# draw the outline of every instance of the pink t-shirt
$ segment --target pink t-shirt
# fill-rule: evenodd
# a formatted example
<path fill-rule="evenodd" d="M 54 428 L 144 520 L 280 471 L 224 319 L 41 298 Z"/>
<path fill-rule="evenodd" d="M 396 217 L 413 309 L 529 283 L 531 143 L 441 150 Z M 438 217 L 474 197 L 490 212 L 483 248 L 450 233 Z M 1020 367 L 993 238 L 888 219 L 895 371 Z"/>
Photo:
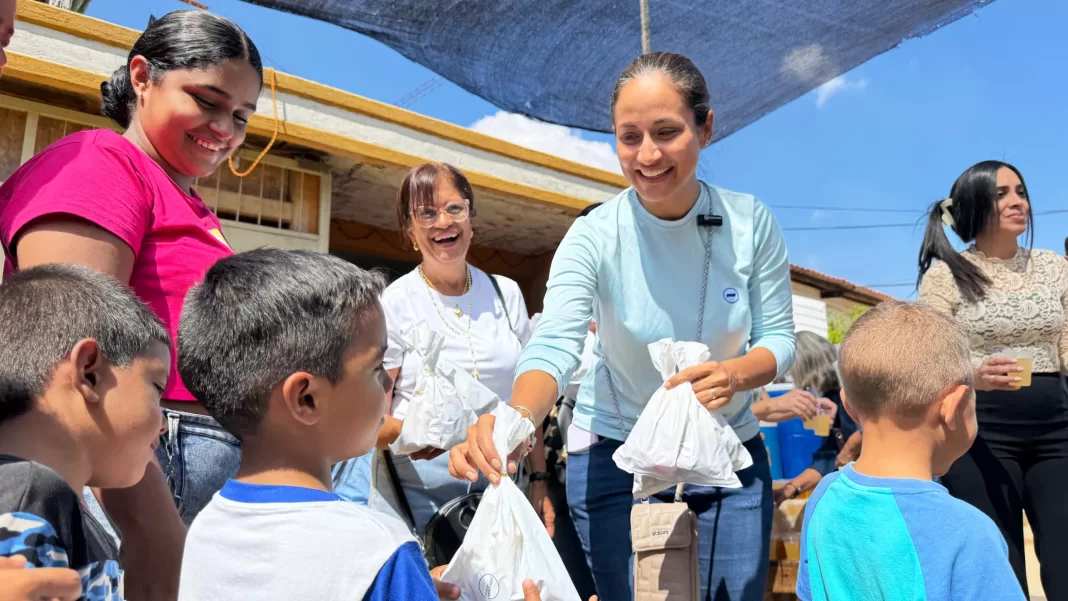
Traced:
<path fill-rule="evenodd" d="M 0 242 L 4 248 L 6 274 L 19 268 L 10 244 L 28 223 L 43 216 L 64 214 L 82 218 L 108 231 L 122 240 L 134 251 L 135 259 L 129 285 L 162 321 L 172 337 L 172 361 L 170 378 L 163 398 L 178 401 L 194 401 L 193 397 L 179 379 L 175 354 L 179 318 L 186 293 L 217 260 L 234 254 L 222 235 L 220 222 L 198 196 L 184 193 L 157 163 L 131 142 L 111 130 L 89 130 L 65 137 L 38 154 L 19 169 L 0 188 Z"/>

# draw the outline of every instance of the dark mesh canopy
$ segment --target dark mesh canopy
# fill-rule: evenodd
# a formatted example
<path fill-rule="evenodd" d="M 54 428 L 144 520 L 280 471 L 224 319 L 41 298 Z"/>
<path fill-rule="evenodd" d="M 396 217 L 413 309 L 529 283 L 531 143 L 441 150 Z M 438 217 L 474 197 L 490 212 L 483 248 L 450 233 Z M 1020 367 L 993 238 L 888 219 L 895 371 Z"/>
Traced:
<path fill-rule="evenodd" d="M 405 56 L 505 110 L 549 122 L 597 131 L 610 131 L 608 101 L 616 77 L 641 52 L 639 0 L 245 0 L 252 3 L 333 23 L 379 40 Z M 684 53 L 694 60 L 709 81 L 716 118 L 716 137 L 723 138 L 780 106 L 910 38 L 921 36 L 989 4 L 990 0 L 649 0 L 652 49 Z"/>

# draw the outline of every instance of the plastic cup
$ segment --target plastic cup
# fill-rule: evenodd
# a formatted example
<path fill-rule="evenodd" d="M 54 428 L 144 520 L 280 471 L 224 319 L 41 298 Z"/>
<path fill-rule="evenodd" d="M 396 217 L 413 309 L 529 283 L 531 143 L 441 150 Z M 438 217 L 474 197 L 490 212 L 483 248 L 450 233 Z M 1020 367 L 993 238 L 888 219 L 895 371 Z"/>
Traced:
<path fill-rule="evenodd" d="M 1009 374 L 1020 378 L 1021 381 L 1010 384 L 1017 387 L 1027 387 L 1031 385 L 1034 354 L 1033 350 L 1029 349 L 1013 349 L 1006 353 L 1007 357 L 1014 359 L 1023 371 Z"/>
<path fill-rule="evenodd" d="M 801 535 L 798 533 L 791 533 L 783 536 L 782 539 L 785 550 L 786 559 L 790 561 L 800 561 L 800 549 Z"/>
<path fill-rule="evenodd" d="M 805 429 L 812 430 L 817 436 L 826 437 L 830 435 L 831 425 L 831 411 L 820 402 L 817 406 L 816 415 L 811 419 L 805 420 L 804 425 Z M 818 398 L 821 396 L 811 391 L 814 397 Z"/>

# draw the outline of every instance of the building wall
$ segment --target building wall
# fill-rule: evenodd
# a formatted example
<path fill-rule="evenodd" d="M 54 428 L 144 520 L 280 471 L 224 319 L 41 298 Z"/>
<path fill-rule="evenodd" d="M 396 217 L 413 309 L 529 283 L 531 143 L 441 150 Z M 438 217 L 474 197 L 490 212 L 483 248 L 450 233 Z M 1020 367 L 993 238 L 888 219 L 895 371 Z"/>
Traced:
<path fill-rule="evenodd" d="M 415 158 L 418 163 L 429 161 L 447 161 L 476 176 L 471 179 L 488 178 L 507 187 L 529 190 L 533 194 L 546 193 L 550 196 L 573 199 L 579 203 L 602 201 L 617 194 L 620 187 L 460 143 L 369 115 L 327 104 L 297 94 L 280 91 L 277 95 L 278 116 L 292 129 L 303 127 L 330 134 L 377 155 L 371 158 L 394 160 L 399 164 L 405 164 Z M 87 40 L 38 25 L 20 21 L 7 51 L 105 76 L 126 63 L 128 49 L 96 41 Z M 259 99 L 257 114 L 270 119 L 274 114 L 268 82 Z M 336 90 L 329 90 L 339 104 L 360 99 Z M 309 86 L 320 90 L 324 87 L 308 82 Z M 289 75 L 285 81 L 297 80 Z"/>

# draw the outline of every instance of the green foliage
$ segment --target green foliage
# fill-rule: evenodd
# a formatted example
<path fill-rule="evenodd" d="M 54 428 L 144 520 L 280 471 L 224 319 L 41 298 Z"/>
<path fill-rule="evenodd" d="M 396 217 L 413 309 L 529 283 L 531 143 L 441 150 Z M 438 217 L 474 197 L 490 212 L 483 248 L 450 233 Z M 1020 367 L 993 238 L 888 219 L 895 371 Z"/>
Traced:
<path fill-rule="evenodd" d="M 853 308 L 848 314 L 846 314 L 828 307 L 827 311 L 828 321 L 828 340 L 834 344 L 840 344 L 848 330 L 855 321 L 869 309 L 868 307 L 858 307 Z"/>

